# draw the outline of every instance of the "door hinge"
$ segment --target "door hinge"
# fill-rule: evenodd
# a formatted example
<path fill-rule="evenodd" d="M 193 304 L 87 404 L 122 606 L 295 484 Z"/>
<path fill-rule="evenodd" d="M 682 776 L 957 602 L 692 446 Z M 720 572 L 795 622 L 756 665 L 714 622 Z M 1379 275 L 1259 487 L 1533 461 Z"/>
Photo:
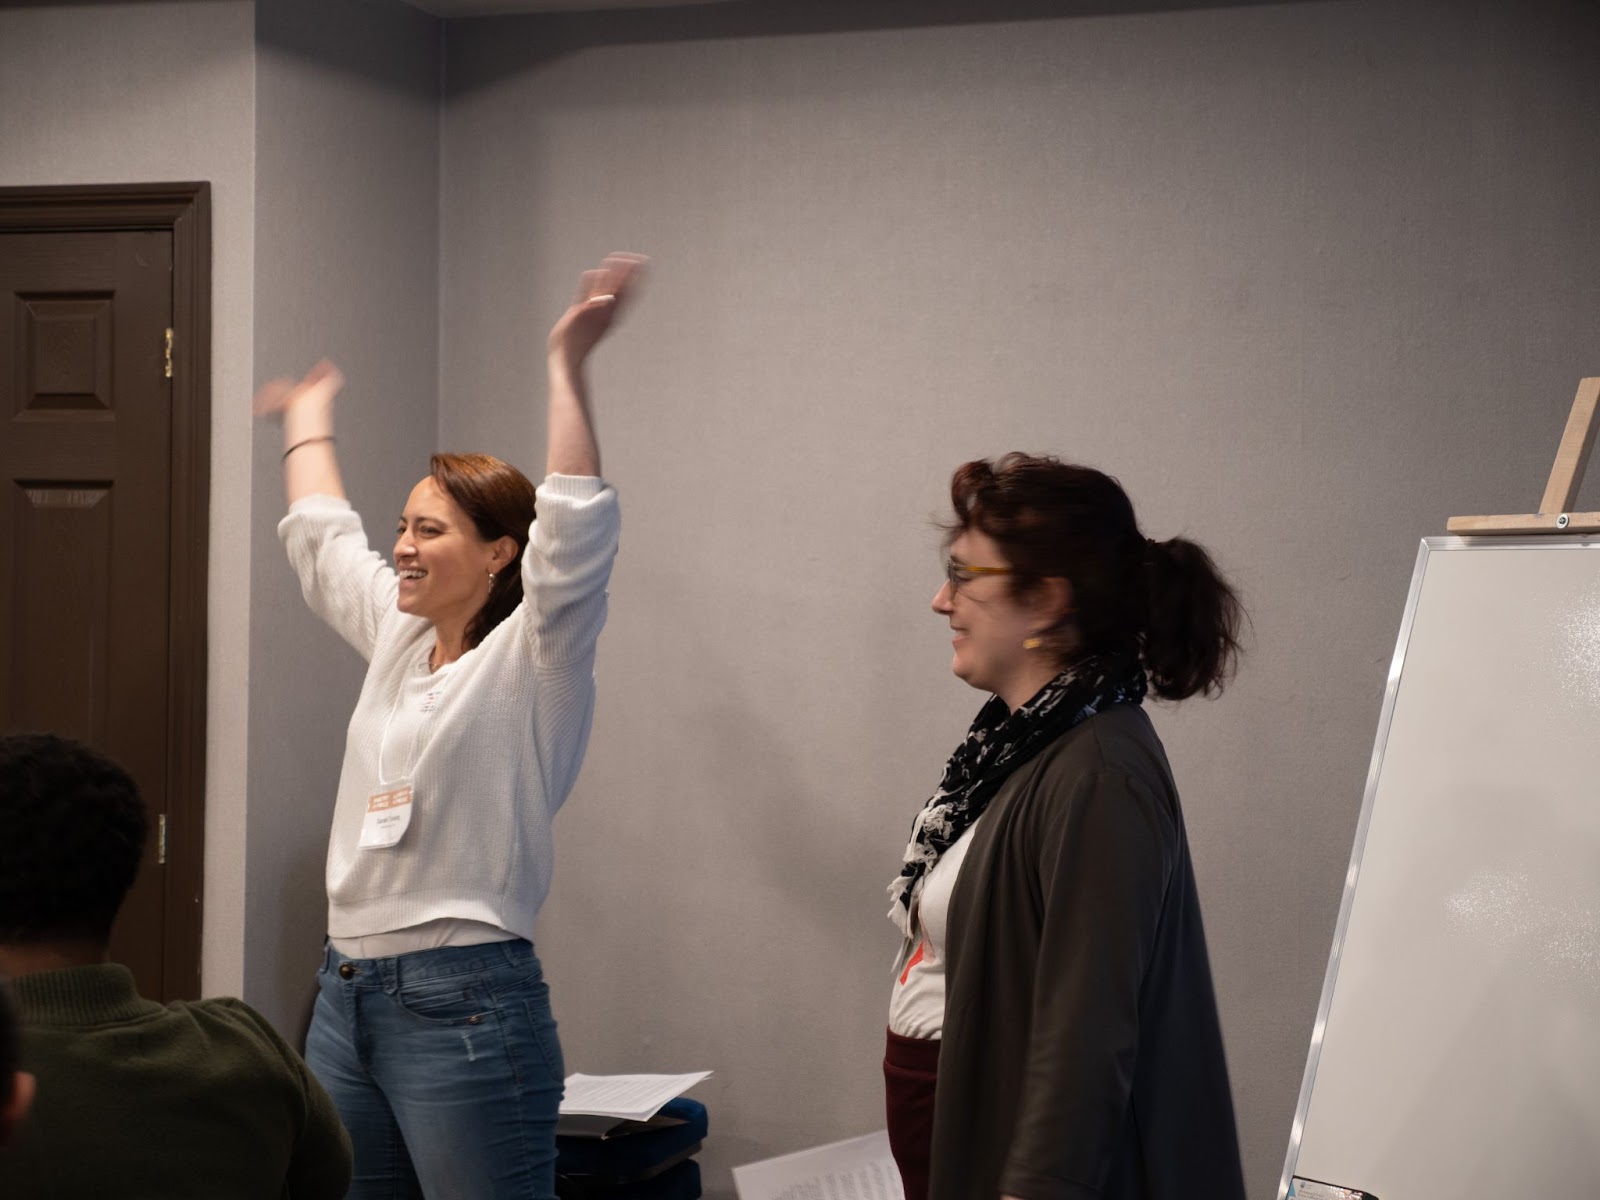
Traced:
<path fill-rule="evenodd" d="M 158 822 L 158 865 L 165 865 L 167 860 L 167 817 L 164 813 L 159 815 Z"/>
<path fill-rule="evenodd" d="M 173 376 L 173 357 L 174 329 L 170 327 L 165 330 L 164 377 L 170 380 Z"/>

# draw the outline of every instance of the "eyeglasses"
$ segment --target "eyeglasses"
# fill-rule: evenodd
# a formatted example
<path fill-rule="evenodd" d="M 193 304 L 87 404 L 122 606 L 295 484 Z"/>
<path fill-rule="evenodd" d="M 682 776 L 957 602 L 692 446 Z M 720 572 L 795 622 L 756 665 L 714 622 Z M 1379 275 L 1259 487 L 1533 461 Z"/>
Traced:
<path fill-rule="evenodd" d="M 953 558 L 947 558 L 945 568 L 945 578 L 952 588 L 958 588 L 983 576 L 1004 576 L 1018 574 L 1015 569 L 1007 567 L 975 566 L 962 563 Z"/>

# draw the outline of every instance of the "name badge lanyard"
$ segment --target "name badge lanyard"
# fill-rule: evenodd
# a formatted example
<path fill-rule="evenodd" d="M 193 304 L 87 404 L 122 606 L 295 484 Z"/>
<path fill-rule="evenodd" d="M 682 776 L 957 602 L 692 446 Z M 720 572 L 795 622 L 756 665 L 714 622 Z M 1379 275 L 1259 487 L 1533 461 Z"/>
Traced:
<path fill-rule="evenodd" d="M 391 780 L 385 770 L 385 753 L 392 724 L 404 701 L 407 689 L 406 684 L 402 681 L 385 720 L 380 736 L 380 742 L 377 755 L 377 781 L 380 787 L 393 786 L 408 783 L 415 766 L 421 735 L 435 708 L 433 691 L 426 693 L 421 711 L 424 716 L 414 725 L 406 758 L 406 769 L 398 779 Z"/>
<path fill-rule="evenodd" d="M 406 684 L 403 679 L 381 730 L 377 759 L 378 787 L 368 797 L 359 844 L 363 848 L 382 849 L 392 847 L 400 841 L 409 826 L 412 812 L 413 794 L 411 775 L 414 770 L 422 733 L 436 707 L 436 695 L 431 692 L 426 695 L 420 720 L 414 725 L 404 774 L 391 780 L 385 769 L 385 753 L 392 724 L 407 694 Z"/>

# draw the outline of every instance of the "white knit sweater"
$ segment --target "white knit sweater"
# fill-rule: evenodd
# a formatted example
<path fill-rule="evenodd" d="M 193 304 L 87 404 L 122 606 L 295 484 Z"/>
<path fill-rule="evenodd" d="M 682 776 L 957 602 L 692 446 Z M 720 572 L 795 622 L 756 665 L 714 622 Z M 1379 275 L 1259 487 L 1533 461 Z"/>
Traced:
<path fill-rule="evenodd" d="M 441 919 L 482 922 L 531 940 L 536 915 L 548 890 L 553 864 L 552 819 L 576 780 L 592 726 L 596 640 L 607 615 L 606 587 L 619 538 L 617 493 L 597 478 L 551 475 L 537 490 L 537 515 L 522 562 L 523 603 L 429 688 L 431 710 L 419 722 L 392 721 L 414 727 L 417 737 L 390 738 L 384 764 L 389 778 L 408 765 L 414 796 L 410 823 L 399 844 L 384 849 L 358 846 L 369 794 L 379 789 L 379 743 L 408 681 L 425 671 L 435 635 L 429 621 L 398 612 L 396 574 L 368 544 L 359 517 L 344 500 L 318 495 L 294 503 L 278 528 L 309 606 L 370 662 L 363 688 L 349 724 L 326 866 L 330 936 L 352 938 L 395 931 Z"/>

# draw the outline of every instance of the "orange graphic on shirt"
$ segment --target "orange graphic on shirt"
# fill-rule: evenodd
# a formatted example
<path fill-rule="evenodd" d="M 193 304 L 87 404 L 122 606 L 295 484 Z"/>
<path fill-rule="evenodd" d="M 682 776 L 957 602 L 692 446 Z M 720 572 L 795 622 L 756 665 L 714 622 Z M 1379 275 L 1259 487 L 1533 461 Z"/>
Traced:
<path fill-rule="evenodd" d="M 926 940 L 920 942 L 914 954 L 907 963 L 900 979 L 900 983 L 903 987 L 907 981 L 911 968 L 923 960 L 926 947 Z"/>

